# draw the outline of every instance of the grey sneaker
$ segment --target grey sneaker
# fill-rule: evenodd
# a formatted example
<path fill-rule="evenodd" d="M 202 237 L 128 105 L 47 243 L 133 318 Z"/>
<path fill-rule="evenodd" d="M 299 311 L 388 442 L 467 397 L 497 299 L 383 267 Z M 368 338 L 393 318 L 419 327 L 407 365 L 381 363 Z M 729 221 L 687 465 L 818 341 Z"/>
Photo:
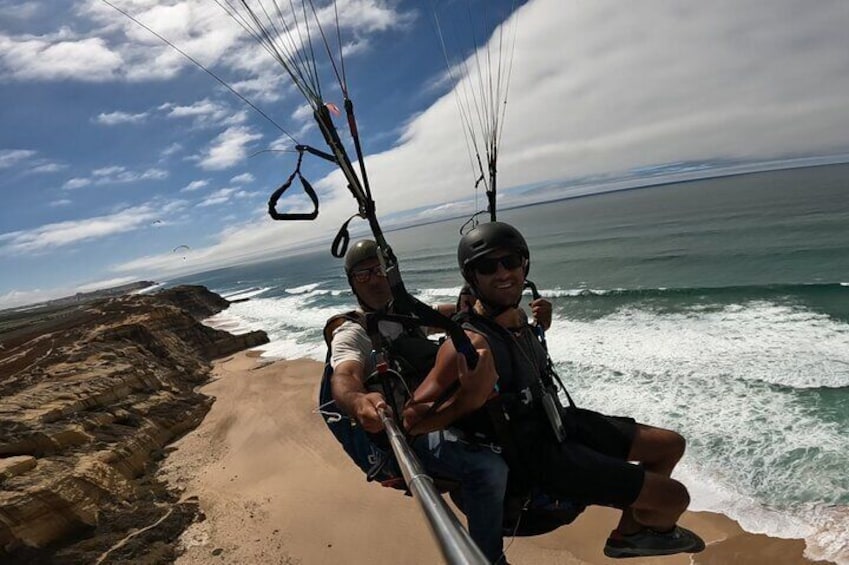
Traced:
<path fill-rule="evenodd" d="M 611 534 L 607 541 L 603 551 L 607 557 L 616 558 L 668 555 L 679 553 L 698 553 L 705 549 L 705 542 L 695 533 L 680 526 L 675 526 L 672 530 L 665 532 L 658 532 L 649 528 L 645 528 L 633 534 L 624 535 L 615 530 Z"/>

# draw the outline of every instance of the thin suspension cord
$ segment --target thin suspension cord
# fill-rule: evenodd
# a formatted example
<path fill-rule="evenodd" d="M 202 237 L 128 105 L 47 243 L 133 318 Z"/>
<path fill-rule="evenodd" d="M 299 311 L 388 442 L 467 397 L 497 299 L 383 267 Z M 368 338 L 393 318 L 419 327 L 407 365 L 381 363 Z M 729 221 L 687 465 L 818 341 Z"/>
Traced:
<path fill-rule="evenodd" d="M 344 62 L 342 42 L 341 37 L 341 33 L 339 24 L 338 9 L 338 5 L 336 0 L 333 1 L 336 25 L 337 44 L 339 49 L 339 56 L 340 64 L 342 75 L 342 81 L 346 86 L 347 90 L 347 81 Z"/>
<path fill-rule="evenodd" d="M 474 172 L 476 165 L 482 176 L 484 176 L 480 156 L 473 124 L 463 100 L 464 90 L 459 88 L 460 78 L 456 75 L 449 56 L 441 23 L 437 13 L 435 2 L 431 3 L 435 29 L 440 42 L 448 74 L 452 84 L 455 102 L 459 111 L 464 132 L 464 139 L 471 168 Z M 464 60 L 457 64 L 463 72 L 461 74 L 465 75 Z"/>
<path fill-rule="evenodd" d="M 277 15 L 283 34 L 280 30 L 268 8 L 260 1 L 254 2 L 256 7 L 252 7 L 246 0 L 213 0 L 233 19 L 270 53 L 273 57 L 287 72 L 297 87 L 315 109 L 320 99 L 320 89 L 316 74 L 310 60 L 300 47 L 307 44 L 303 37 L 294 6 L 289 2 L 296 25 L 293 30 L 287 23 L 279 4 L 274 0 L 273 10 Z"/>
<path fill-rule="evenodd" d="M 231 0 L 213 0 L 220 7 L 237 23 L 279 63 L 291 74 L 295 70 L 290 68 L 284 55 L 286 47 L 278 48 L 266 33 L 257 16 L 242 0 L 236 3 Z M 304 96 L 309 96 L 303 85 L 308 82 L 302 76 L 298 78 L 292 75 L 293 81 Z"/>
<path fill-rule="evenodd" d="M 316 24 L 322 38 L 322 42 L 324 46 L 335 75 L 342 91 L 344 98 L 348 98 L 347 86 L 344 81 L 340 73 L 333 55 L 330 48 L 329 42 L 318 18 L 313 1 L 309 0 L 310 7 L 311 7 Z M 337 34 L 339 33 L 338 18 L 338 11 L 336 11 L 336 26 Z"/>
<path fill-rule="evenodd" d="M 320 99 L 321 93 L 317 70 L 314 59 L 311 64 L 307 58 L 305 50 L 300 47 L 309 44 L 309 38 L 304 38 L 304 32 L 309 30 L 304 26 L 298 24 L 295 7 L 292 0 L 289 0 L 290 11 L 295 21 L 294 30 L 297 34 L 297 44 L 295 41 L 295 34 L 286 21 L 281 10 L 281 20 L 286 32 L 286 36 L 289 41 L 289 52 L 295 56 L 300 63 L 300 67 L 296 66 L 299 71 L 309 76 L 312 89 L 316 96 Z"/>
<path fill-rule="evenodd" d="M 316 97 L 315 101 L 320 104 L 323 99 L 320 86 L 322 85 L 318 79 L 318 72 L 317 65 L 308 15 L 307 12 L 306 4 L 303 2 L 301 6 L 303 14 L 304 27 L 306 36 L 306 44 L 309 50 L 309 59 L 312 76 L 316 77 L 316 92 L 318 96 Z M 310 0 L 314 16 L 315 14 L 315 9 Z M 315 107 L 313 108 L 317 110 L 319 108 Z"/>
<path fill-rule="evenodd" d="M 233 5 L 236 0 L 215 0 L 228 3 L 230 7 L 229 13 L 240 11 L 244 14 L 239 20 L 251 31 L 253 37 L 275 53 L 275 58 L 285 69 L 310 104 L 320 129 L 333 154 L 333 158 L 339 165 L 348 181 L 349 187 L 360 203 L 362 216 L 367 217 L 374 209 L 352 103 L 349 98 L 344 65 L 344 56 L 338 6 L 335 0 L 332 14 L 335 19 L 339 61 L 335 60 L 331 36 L 325 30 L 326 25 L 322 21 L 326 14 L 321 13 L 314 0 L 288 0 L 290 14 L 283 14 L 280 3 L 285 0 L 266 0 L 274 3 L 272 8 L 264 6 L 261 0 L 238 0 L 239 8 Z M 321 41 L 345 100 L 348 130 L 351 135 L 359 164 L 359 176 L 355 173 L 350 159 L 340 139 L 329 111 L 337 109 L 323 102 L 316 55 L 323 48 L 314 42 Z M 279 22 L 275 23 L 270 15 L 274 12 Z M 373 230 L 379 230 L 379 226 L 372 226 Z"/>
<path fill-rule="evenodd" d="M 473 9 L 472 0 L 467 0 L 463 9 L 468 25 L 464 35 L 471 37 L 472 51 L 467 57 L 459 56 L 456 62 L 452 62 L 445 34 L 437 12 L 436 0 L 431 0 L 431 6 L 436 32 L 453 86 L 454 94 L 465 135 L 466 148 L 470 163 L 477 176 L 475 188 L 482 184 L 486 192 L 490 219 L 495 219 L 495 196 L 497 183 L 498 151 L 501 142 L 515 48 L 517 31 L 516 19 L 508 24 L 506 20 L 499 25 L 496 34 L 489 41 L 483 42 L 475 24 L 476 20 L 493 21 L 494 11 L 490 3 L 482 2 Z M 516 0 L 511 3 L 510 14 L 514 13 L 517 4 Z M 477 210 L 477 189 L 475 198 Z M 471 220 L 476 221 L 477 213 Z"/>
<path fill-rule="evenodd" d="M 209 69 L 194 58 L 182 50 L 173 43 L 133 16 L 129 13 L 113 4 L 108 0 L 100 0 L 105 4 L 123 15 L 156 37 L 210 76 L 254 110 L 285 135 L 296 145 L 298 144 L 297 140 L 286 130 L 270 117 L 266 113 L 237 91 L 226 82 Z"/>
<path fill-rule="evenodd" d="M 477 117 L 477 123 L 480 127 L 486 152 L 489 156 L 489 149 L 487 129 L 486 109 L 491 103 L 487 95 L 487 91 L 484 85 L 483 67 L 480 60 L 480 50 L 474 26 L 472 24 L 473 20 L 471 6 L 471 2 L 467 2 L 466 6 L 473 47 L 473 54 L 476 72 L 472 73 L 466 62 L 468 58 L 463 60 L 464 74 L 469 80 L 477 79 L 478 87 L 476 92 L 480 95 L 475 97 L 472 87 L 465 90 L 466 96 L 472 102 L 469 106 Z M 479 167 L 484 186 L 487 192 L 491 190 L 489 181 L 480 162 L 480 155 L 478 155 Z M 490 68 L 488 63 L 486 69 Z"/>
<path fill-rule="evenodd" d="M 468 154 L 469 162 L 474 172 L 475 166 L 475 157 L 472 151 L 472 144 L 474 141 L 474 133 L 471 123 L 463 105 L 460 100 L 460 95 L 457 89 L 453 87 L 454 96 L 454 100 L 460 113 L 460 121 L 464 130 L 463 140 L 466 144 L 466 151 Z M 431 2 L 434 26 L 442 51 L 443 58 L 445 59 L 445 67 L 452 85 L 457 84 L 458 80 L 451 65 L 451 61 L 448 56 L 448 49 L 445 44 L 445 37 L 442 31 L 442 25 L 436 12 L 436 8 L 435 3 Z M 480 156 L 478 156 L 478 163 L 480 163 Z"/>
<path fill-rule="evenodd" d="M 503 103 L 501 109 L 501 116 L 499 120 L 501 127 L 499 127 L 496 141 L 496 145 L 500 145 L 503 132 L 503 124 L 505 119 L 506 113 L 508 96 L 510 88 L 514 58 L 515 54 L 516 42 L 518 32 L 518 20 L 512 28 L 513 36 L 510 47 L 510 55 L 507 62 L 506 78 L 504 82 L 504 88 Z M 515 9 L 517 3 L 514 1 L 511 6 L 511 14 L 515 14 L 512 17 L 519 19 Z M 499 64 L 499 78 L 501 68 Z"/>

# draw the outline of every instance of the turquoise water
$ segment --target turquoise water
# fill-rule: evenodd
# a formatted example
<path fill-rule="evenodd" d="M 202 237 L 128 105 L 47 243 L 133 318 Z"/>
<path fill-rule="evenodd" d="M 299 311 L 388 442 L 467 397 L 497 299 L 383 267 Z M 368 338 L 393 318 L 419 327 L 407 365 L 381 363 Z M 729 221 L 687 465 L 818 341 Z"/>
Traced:
<path fill-rule="evenodd" d="M 694 508 L 722 512 L 740 521 L 748 531 L 807 538 L 810 556 L 849 562 L 849 243 L 849 164 L 702 180 L 542 204 L 501 212 L 499 218 L 514 224 L 526 235 L 532 250 L 531 277 L 555 306 L 555 318 L 547 340 L 561 375 L 579 406 L 632 415 L 643 421 L 680 430 L 688 440 L 688 452 L 677 473 L 692 491 Z M 272 337 L 266 356 L 324 358 L 320 330 L 327 317 L 354 304 L 338 261 L 324 251 L 208 273 L 180 281 L 204 284 L 229 297 L 253 297 L 221 315 L 248 328 L 264 328 Z M 459 219 L 387 233 L 398 257 L 408 290 L 430 302 L 452 301 L 460 285 L 456 264 Z"/>

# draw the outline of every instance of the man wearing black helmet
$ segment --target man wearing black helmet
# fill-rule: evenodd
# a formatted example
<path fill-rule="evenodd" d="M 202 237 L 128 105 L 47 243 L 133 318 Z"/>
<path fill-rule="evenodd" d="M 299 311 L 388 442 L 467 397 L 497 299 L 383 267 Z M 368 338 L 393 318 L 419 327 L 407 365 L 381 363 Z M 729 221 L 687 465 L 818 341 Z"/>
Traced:
<path fill-rule="evenodd" d="M 502 552 L 503 503 L 508 473 L 507 465 L 497 453 L 489 449 L 471 450 L 449 430 L 440 430 L 420 437 L 412 445 L 427 472 L 459 481 L 470 535 L 490 561 L 497 562 Z M 333 398 L 338 406 L 369 432 L 379 432 L 384 428 L 377 411 L 386 404 L 383 394 L 369 391 L 365 385 L 366 379 L 375 369 L 371 354 L 372 343 L 363 325 L 352 320 L 346 320 L 332 330 L 330 363 L 332 368 L 331 387 Z M 355 243 L 345 256 L 345 270 L 350 284 L 363 312 L 371 312 L 384 308 L 392 298 L 390 287 L 378 257 L 378 247 L 374 241 L 364 240 Z M 487 376 L 495 381 L 491 360 L 484 351 L 475 370 L 467 371 L 462 360 L 457 370 L 461 378 L 478 381 Z M 407 330 L 398 322 L 380 320 L 378 327 L 382 339 L 387 343 L 399 340 Z M 471 406 L 484 400 L 472 398 L 459 404 Z M 446 314 L 453 314 L 453 306 L 439 307 Z"/>
<path fill-rule="evenodd" d="M 554 373 L 547 354 L 518 306 L 530 267 L 530 252 L 523 236 L 513 227 L 500 221 L 481 224 L 462 237 L 458 249 L 458 260 L 463 276 L 478 300 L 463 326 L 474 333 L 473 346 L 491 352 L 498 374 L 496 390 L 491 389 L 490 379 L 461 379 L 461 388 L 485 389 L 491 397 L 486 402 L 487 422 L 482 426 L 478 417 L 475 432 L 502 444 L 512 472 L 549 494 L 591 504 L 614 506 L 624 510 L 619 523 L 608 539 L 603 552 L 611 558 L 700 552 L 705 544 L 696 534 L 675 524 L 690 502 L 685 486 L 669 476 L 684 452 L 685 439 L 674 432 L 637 423 L 631 418 L 612 417 L 574 407 L 563 408 L 557 399 Z M 416 423 L 423 412 L 420 406 L 439 397 L 458 377 L 455 367 L 457 354 L 449 340 L 441 348 L 434 368 L 414 396 L 412 405 L 405 413 L 406 422 L 420 432 L 454 423 L 462 428 L 463 411 L 446 407 Z"/>

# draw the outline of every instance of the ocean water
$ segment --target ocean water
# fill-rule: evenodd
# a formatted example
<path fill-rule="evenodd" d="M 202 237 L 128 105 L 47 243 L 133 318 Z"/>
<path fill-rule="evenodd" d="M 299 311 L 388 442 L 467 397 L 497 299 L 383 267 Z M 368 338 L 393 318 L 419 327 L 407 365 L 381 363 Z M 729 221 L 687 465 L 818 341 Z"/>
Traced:
<path fill-rule="evenodd" d="M 500 212 L 499 219 L 513 223 L 527 236 L 532 253 L 530 277 L 554 304 L 554 322 L 547 339 L 559 372 L 578 405 L 610 413 L 631 415 L 644 422 L 678 430 L 688 439 L 687 454 L 674 475 L 690 487 L 693 509 L 721 512 L 737 520 L 747 531 L 807 539 L 808 556 L 849 564 L 849 165 L 834 165 L 694 181 L 548 203 Z M 179 281 L 204 284 L 230 299 L 249 298 L 219 315 L 216 322 L 236 322 L 241 329 L 266 329 L 273 342 L 263 347 L 266 356 L 325 358 L 321 330 L 326 318 L 355 305 L 338 260 L 325 251 L 202 274 Z M 409 291 L 429 302 L 453 301 L 461 285 L 455 257 L 461 219 L 388 232 Z"/>

